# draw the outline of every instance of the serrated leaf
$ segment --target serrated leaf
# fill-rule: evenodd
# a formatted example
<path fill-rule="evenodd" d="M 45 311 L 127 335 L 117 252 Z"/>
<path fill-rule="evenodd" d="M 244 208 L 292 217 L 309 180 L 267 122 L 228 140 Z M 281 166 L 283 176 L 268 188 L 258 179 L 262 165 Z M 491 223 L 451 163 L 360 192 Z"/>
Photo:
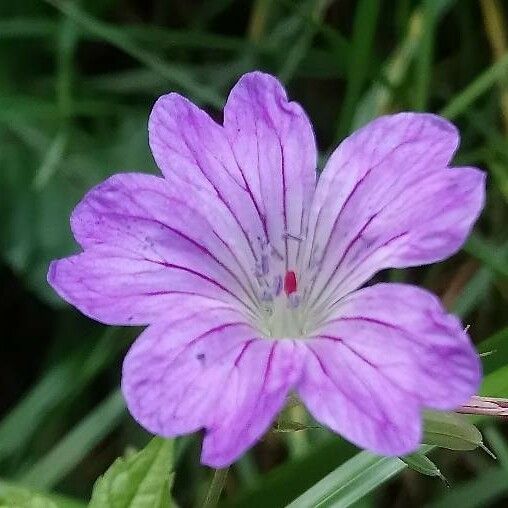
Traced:
<path fill-rule="evenodd" d="M 154 438 L 144 449 L 127 457 L 117 459 L 104 475 L 99 478 L 95 484 L 89 508 L 167 508 L 173 505 L 170 496 L 170 490 L 172 482 L 173 442 L 159 438 Z"/>
<path fill-rule="evenodd" d="M 423 443 L 433 445 L 452 450 L 459 450 L 463 451 L 476 449 L 478 447 L 483 447 L 483 441 L 482 434 L 473 424 L 468 421 L 467 417 L 454 413 L 427 411 L 424 415 L 424 430 Z"/>

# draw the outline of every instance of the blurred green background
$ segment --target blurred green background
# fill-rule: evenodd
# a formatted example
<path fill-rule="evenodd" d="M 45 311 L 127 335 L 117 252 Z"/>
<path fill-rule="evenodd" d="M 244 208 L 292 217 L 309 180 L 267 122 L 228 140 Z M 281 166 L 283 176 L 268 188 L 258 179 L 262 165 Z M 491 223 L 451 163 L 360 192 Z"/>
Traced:
<path fill-rule="evenodd" d="M 55 491 L 85 501 L 95 480 L 128 446 L 143 447 L 149 437 L 129 418 L 118 390 L 122 356 L 139 330 L 106 328 L 83 317 L 60 301 L 46 284 L 48 261 L 77 251 L 68 226 L 69 212 L 89 187 L 117 171 L 156 171 L 147 143 L 147 116 L 156 97 L 174 89 L 204 106 L 217 120 L 229 88 L 243 72 L 258 68 L 273 73 L 287 84 L 291 97 L 302 103 L 314 123 L 319 148 L 324 157 L 350 131 L 385 112 L 408 110 L 437 111 L 459 124 L 463 141 L 455 162 L 479 166 L 488 172 L 488 203 L 471 239 L 461 253 L 436 266 L 383 274 L 379 277 L 418 283 L 438 293 L 448 307 L 461 316 L 481 351 L 494 351 L 484 358 L 485 394 L 508 397 L 508 17 L 508 2 L 490 0 L 259 0 L 255 1 L 211 0 L 20 0 L 0 3 L 0 309 L 3 327 L 0 360 L 0 507 L 4 489 L 24 487 L 40 491 Z M 347 482 L 342 506 L 383 507 L 469 507 L 506 506 L 508 502 L 508 431 L 502 421 L 484 421 L 481 426 L 487 445 L 499 456 L 496 462 L 481 451 L 461 453 L 441 450 L 431 455 L 453 487 L 406 469 L 387 482 L 397 471 L 377 469 L 360 480 L 352 498 Z M 357 449 L 321 429 L 289 433 L 271 433 L 231 470 L 222 499 L 223 506 L 283 507 L 341 464 L 352 465 Z M 209 481 L 210 471 L 199 465 L 199 435 L 176 441 L 174 496 L 181 507 L 198 506 Z M 81 506 L 64 498 L 64 506 Z"/>

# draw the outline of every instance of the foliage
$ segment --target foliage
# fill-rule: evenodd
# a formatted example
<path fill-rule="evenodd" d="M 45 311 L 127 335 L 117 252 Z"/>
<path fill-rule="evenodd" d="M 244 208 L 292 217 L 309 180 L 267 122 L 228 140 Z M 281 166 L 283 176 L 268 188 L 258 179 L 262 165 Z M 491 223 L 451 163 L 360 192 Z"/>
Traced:
<path fill-rule="evenodd" d="M 173 442 L 155 437 L 142 451 L 117 459 L 104 475 L 99 478 L 94 487 L 90 504 L 90 508 L 100 508 L 106 506 L 113 508 L 166 508 L 172 504 L 169 491 L 172 483 L 172 477 L 170 473 L 172 464 Z"/>

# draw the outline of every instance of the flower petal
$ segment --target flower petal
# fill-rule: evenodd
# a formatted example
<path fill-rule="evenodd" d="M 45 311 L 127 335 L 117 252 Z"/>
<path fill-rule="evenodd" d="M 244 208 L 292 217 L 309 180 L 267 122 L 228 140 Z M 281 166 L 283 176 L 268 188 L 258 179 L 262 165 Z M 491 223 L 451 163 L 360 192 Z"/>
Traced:
<path fill-rule="evenodd" d="M 424 290 L 404 284 L 379 284 L 355 292 L 345 298 L 332 317 L 327 320 L 306 343 L 308 352 L 302 378 L 298 388 L 299 394 L 315 418 L 358 445 L 377 453 L 388 455 L 400 455 L 416 450 L 421 438 L 421 408 L 452 410 L 465 403 L 479 388 L 481 373 L 480 361 L 467 335 L 456 318 L 445 313 L 437 298 Z"/>
<path fill-rule="evenodd" d="M 253 193 L 253 198 L 264 219 L 272 246 L 286 257 L 286 269 L 295 267 L 297 254 L 301 243 L 293 238 L 305 235 L 309 208 L 315 187 L 316 176 L 317 154 L 312 127 L 303 109 L 296 102 L 289 102 L 283 86 L 272 76 L 257 71 L 243 76 L 230 93 L 224 112 L 224 127 L 236 158 Z"/>
<path fill-rule="evenodd" d="M 317 275 L 311 296 L 322 301 L 333 295 L 338 298 L 362 284 L 378 271 L 385 268 L 414 266 L 439 261 L 456 252 L 464 242 L 479 214 L 484 202 L 485 174 L 474 168 L 447 168 L 448 163 L 458 143 L 458 135 L 454 126 L 445 120 L 430 114 L 404 113 L 379 118 L 345 140 L 332 155 L 318 183 L 308 228 L 315 233 L 307 245 L 303 263 L 318 264 Z"/>
<path fill-rule="evenodd" d="M 162 178 L 140 174 L 120 174 L 112 177 L 90 191 L 76 208 L 70 220 L 75 237 L 85 249 L 85 253 L 53 262 L 47 279 L 61 296 L 91 317 L 111 324 L 146 324 L 163 315 L 168 304 L 182 293 L 231 301 L 247 308 L 256 297 L 246 266 L 253 266 L 254 260 L 243 249 L 234 229 L 220 219 L 220 214 L 213 212 L 207 199 L 196 191 L 187 197 L 180 184 L 170 185 Z"/>
<path fill-rule="evenodd" d="M 301 366 L 296 345 L 291 340 L 273 341 L 258 338 L 258 332 L 251 327 L 237 311 L 223 306 L 197 308 L 191 301 L 183 299 L 177 311 L 171 312 L 165 321 L 150 326 L 133 345 L 124 361 L 122 387 L 130 412 L 143 427 L 159 435 L 170 437 L 205 429 L 202 462 L 213 467 L 223 467 L 232 463 L 264 433 L 285 401 L 288 391 L 295 382 Z"/>
<path fill-rule="evenodd" d="M 300 105 L 289 101 L 282 86 L 274 77 L 258 72 L 253 72 L 242 77 L 232 91 L 224 110 L 224 127 L 218 125 L 204 112 L 178 94 L 171 94 L 161 97 L 154 106 L 149 123 L 150 144 L 155 159 L 167 179 L 171 181 L 181 178 L 195 186 L 206 189 L 222 203 L 234 217 L 256 252 L 260 240 L 271 245 L 289 267 L 294 267 L 301 241 L 295 238 L 304 234 L 310 204 L 315 187 L 317 154 L 312 128 Z"/>
<path fill-rule="evenodd" d="M 257 250 L 258 238 L 264 238 L 264 225 L 252 199 L 241 168 L 236 161 L 231 147 L 222 127 L 213 121 L 207 114 L 185 98 L 174 92 L 159 98 L 154 106 L 149 119 L 149 142 L 154 158 L 165 177 L 172 185 L 181 182 L 186 183 L 186 195 L 192 195 L 198 190 L 207 190 L 208 200 L 214 202 L 217 209 L 222 208 L 222 214 L 230 214 L 236 223 L 239 233 L 238 237 L 246 240 L 252 252 Z"/>

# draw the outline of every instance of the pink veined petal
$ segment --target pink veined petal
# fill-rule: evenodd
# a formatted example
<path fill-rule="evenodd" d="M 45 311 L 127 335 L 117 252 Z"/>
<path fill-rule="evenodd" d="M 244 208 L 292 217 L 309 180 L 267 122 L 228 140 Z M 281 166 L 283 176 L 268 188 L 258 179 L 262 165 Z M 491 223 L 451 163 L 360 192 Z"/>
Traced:
<path fill-rule="evenodd" d="M 300 396 L 316 419 L 359 446 L 383 455 L 400 455 L 416 450 L 421 438 L 421 410 L 425 408 L 452 410 L 465 403 L 478 389 L 481 377 L 481 364 L 467 334 L 455 317 L 446 313 L 435 296 L 419 288 L 402 284 L 379 284 L 355 292 L 346 297 L 331 317 L 305 342 L 307 352 L 303 375 L 298 386 Z"/>
<path fill-rule="evenodd" d="M 485 174 L 474 168 L 447 168 L 448 163 L 458 145 L 458 135 L 454 126 L 442 118 L 430 114 L 402 113 L 395 115 L 382 117 L 370 123 L 345 140 L 332 155 L 318 183 L 309 221 L 309 240 L 306 245 L 303 267 L 317 265 L 315 281 L 312 285 L 312 299 L 323 301 L 333 297 L 337 299 L 365 282 L 379 270 L 390 267 L 404 267 L 425 264 L 441 260 L 456 252 L 464 242 L 479 214 L 484 202 Z"/>
<path fill-rule="evenodd" d="M 289 102 L 283 86 L 272 76 L 257 71 L 242 76 L 230 93 L 224 112 L 224 127 L 238 163 L 252 192 L 252 196 L 267 228 L 270 241 L 273 247 L 286 258 L 285 270 L 294 269 L 301 242 L 294 237 L 305 237 L 309 209 L 315 187 L 316 177 L 317 153 L 312 127 L 303 109 L 296 102 Z"/>
<path fill-rule="evenodd" d="M 184 299 L 178 310 L 170 313 L 165 321 L 151 325 L 134 344 L 124 360 L 122 388 L 130 412 L 143 427 L 156 434 L 169 437 L 205 429 L 205 436 L 203 445 L 202 462 L 213 467 L 223 467 L 230 464 L 255 443 L 267 429 L 285 402 L 288 391 L 296 381 L 301 369 L 299 350 L 292 340 L 272 341 L 259 338 L 258 332 L 249 325 L 241 314 L 231 308 L 221 307 L 197 310 L 192 302 Z"/>
<path fill-rule="evenodd" d="M 206 190 L 209 196 L 208 200 L 214 202 L 217 209 L 222 208 L 221 214 L 230 214 L 236 225 L 238 238 L 247 243 L 252 253 L 257 253 L 259 239 L 264 238 L 264 230 L 261 218 L 256 209 L 246 182 L 222 127 L 215 122 L 202 110 L 185 98 L 174 92 L 159 98 L 154 106 L 149 119 L 149 142 L 154 158 L 165 177 L 170 183 L 183 182 L 187 184 L 187 192 L 192 193 L 196 189 Z"/>
<path fill-rule="evenodd" d="M 255 252 L 259 252 L 259 244 L 268 242 L 287 266 L 294 268 L 300 241 L 293 238 L 305 234 L 308 211 L 315 185 L 316 149 L 311 125 L 300 106 L 288 100 L 282 85 L 274 77 L 258 72 L 253 72 L 243 76 L 232 90 L 224 110 L 224 127 L 217 124 L 204 112 L 178 94 L 171 94 L 161 97 L 154 106 L 149 123 L 150 145 L 155 159 L 168 181 L 181 178 L 195 186 L 206 189 L 222 203 L 235 219 L 239 228 Z"/>
<path fill-rule="evenodd" d="M 202 300 L 211 299 L 231 303 L 232 296 L 225 287 L 205 273 L 190 270 L 177 265 L 164 264 L 132 258 L 109 248 L 98 248 L 52 262 L 48 272 L 48 282 L 62 298 L 88 316 L 103 323 L 114 325 L 145 325 L 162 318 L 168 309 L 178 304 L 182 296 L 196 297 L 196 306 Z"/>
<path fill-rule="evenodd" d="M 91 317 L 110 324 L 147 324 L 165 315 L 167 307 L 178 301 L 182 294 L 234 302 L 240 307 L 250 308 L 256 298 L 249 271 L 255 262 L 240 248 L 241 244 L 232 228 L 220 221 L 220 215 L 211 213 L 210 205 L 197 191 L 185 193 L 181 186 L 168 184 L 163 178 L 140 174 L 120 174 L 110 178 L 90 191 L 76 208 L 70 221 L 76 238 L 85 249 L 85 253 L 52 262 L 48 276 L 49 282 L 62 297 Z"/>

